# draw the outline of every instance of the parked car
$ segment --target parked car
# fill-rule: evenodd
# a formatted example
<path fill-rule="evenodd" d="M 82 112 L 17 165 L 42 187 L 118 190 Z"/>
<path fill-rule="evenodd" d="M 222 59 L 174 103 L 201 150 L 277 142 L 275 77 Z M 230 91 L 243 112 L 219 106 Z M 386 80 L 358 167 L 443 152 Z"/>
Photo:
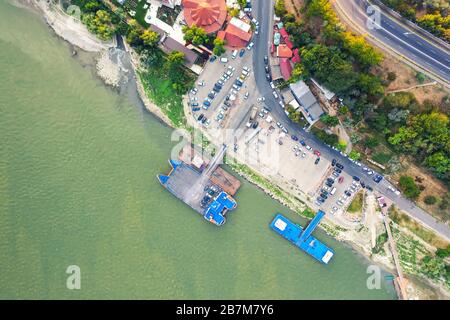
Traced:
<path fill-rule="evenodd" d="M 269 65 L 268 67 L 267 64 L 264 68 L 266 73 L 270 73 Z"/>
<path fill-rule="evenodd" d="M 249 95 L 249 94 L 248 90 L 244 95 L 244 99 L 248 99 Z"/>
<path fill-rule="evenodd" d="M 332 166 L 335 166 L 337 162 L 336 158 L 335 160 L 334 158 L 332 161 Z"/>
<path fill-rule="evenodd" d="M 320 157 L 321 153 L 317 150 L 313 150 L 315 151 L 313 153 L 319 157 Z"/>
<path fill-rule="evenodd" d="M 344 166 L 342 164 L 338 163 L 336 163 L 336 167 L 337 167 L 342 170 L 344 169 Z"/>
<path fill-rule="evenodd" d="M 298 137 L 294 135 L 291 136 L 292 140 L 297 141 L 298 141 Z"/>
<path fill-rule="evenodd" d="M 315 164 L 316 166 L 320 161 L 320 157 L 318 157 L 317 159 L 316 157 Z"/>
<path fill-rule="evenodd" d="M 253 48 L 254 44 L 254 42 L 250 42 L 248 46 L 247 45 L 247 50 L 251 50 Z"/>
<path fill-rule="evenodd" d="M 353 180 L 358 181 L 360 181 L 360 178 L 357 176 L 353 176 Z"/>
<path fill-rule="evenodd" d="M 256 100 L 259 102 L 261 102 L 265 101 L 265 97 L 260 97 Z"/>
<path fill-rule="evenodd" d="M 339 177 L 338 182 L 338 183 L 342 183 L 344 181 L 344 177 L 343 176 Z"/>
<path fill-rule="evenodd" d="M 200 114 L 197 119 L 198 121 L 202 121 L 203 117 L 204 119 L 204 114 Z"/>
<path fill-rule="evenodd" d="M 266 74 L 266 80 L 270 82 L 272 81 L 272 78 L 270 74 Z"/>
<path fill-rule="evenodd" d="M 376 174 L 373 179 L 373 181 L 376 181 L 374 182 L 379 183 L 383 178 L 381 175 L 377 174 Z"/>
<path fill-rule="evenodd" d="M 224 57 L 222 57 L 221 59 L 220 57 L 220 62 L 224 63 L 228 63 L 228 58 Z"/>
<path fill-rule="evenodd" d="M 306 144 L 304 140 L 300 140 L 300 144 L 303 146 L 306 146 Z"/>
<path fill-rule="evenodd" d="M 279 96 L 276 91 L 273 91 L 272 93 L 275 98 L 278 99 Z"/>
<path fill-rule="evenodd" d="M 236 59 L 236 58 L 238 54 L 238 50 L 236 49 L 232 51 L 232 59 Z"/>
<path fill-rule="evenodd" d="M 197 107 L 196 107 L 191 109 L 193 110 L 191 111 L 196 112 L 201 110 L 201 108 Z"/>
<path fill-rule="evenodd" d="M 242 57 L 243 57 L 245 53 L 245 49 L 241 49 L 239 53 L 239 56 Z"/>
<path fill-rule="evenodd" d="M 266 54 L 264 57 L 264 61 L 265 65 L 268 65 L 268 57 Z"/>
<path fill-rule="evenodd" d="M 217 58 L 218 57 L 214 55 L 210 57 L 212 58 L 209 59 L 210 62 L 214 62 Z"/>

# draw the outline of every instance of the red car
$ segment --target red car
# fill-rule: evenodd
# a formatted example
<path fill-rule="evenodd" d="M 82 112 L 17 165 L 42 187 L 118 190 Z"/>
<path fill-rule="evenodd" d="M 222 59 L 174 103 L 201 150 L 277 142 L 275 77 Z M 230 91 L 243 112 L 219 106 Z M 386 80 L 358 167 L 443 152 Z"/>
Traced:
<path fill-rule="evenodd" d="M 314 154 L 318 156 L 319 158 L 321 154 L 321 153 L 317 150 L 314 150 Z"/>
<path fill-rule="evenodd" d="M 342 183 L 344 181 L 344 177 L 342 175 L 338 180 L 339 183 Z"/>

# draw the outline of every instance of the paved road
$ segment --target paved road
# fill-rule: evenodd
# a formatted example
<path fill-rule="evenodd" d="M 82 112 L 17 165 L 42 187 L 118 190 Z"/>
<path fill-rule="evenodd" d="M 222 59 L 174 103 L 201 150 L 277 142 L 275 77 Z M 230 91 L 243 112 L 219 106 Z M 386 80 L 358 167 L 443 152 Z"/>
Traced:
<path fill-rule="evenodd" d="M 295 134 L 302 139 L 313 148 L 321 151 L 321 156 L 330 160 L 334 158 L 344 165 L 348 174 L 352 176 L 358 176 L 375 190 L 394 202 L 398 208 L 406 212 L 412 217 L 423 224 L 434 230 L 448 239 L 450 239 L 450 228 L 445 224 L 438 221 L 423 210 L 407 199 L 402 196 L 397 196 L 387 188 L 392 185 L 384 179 L 378 184 L 373 181 L 371 177 L 367 176 L 360 167 L 350 161 L 349 159 L 317 139 L 314 135 L 304 130 L 290 120 L 282 108 L 272 94 L 272 90 L 265 77 L 264 62 L 264 56 L 269 54 L 269 41 L 271 41 L 273 9 L 273 0 L 268 1 L 253 1 L 253 14 L 258 20 L 260 24 L 260 32 L 255 41 L 253 56 L 253 68 L 257 87 L 260 93 L 266 97 L 266 105 L 272 109 L 272 113 L 275 119 L 283 123 L 289 131 L 289 134 Z"/>
<path fill-rule="evenodd" d="M 350 20 L 362 30 L 375 38 L 389 48 L 406 57 L 422 68 L 434 75 L 440 78 L 441 82 L 450 83 L 450 55 L 448 49 L 442 46 L 436 45 L 430 41 L 426 40 L 398 21 L 393 17 L 381 11 L 380 20 L 380 25 L 375 25 L 375 28 L 371 27 L 371 23 L 367 23 L 368 19 L 367 11 L 370 4 L 367 0 L 336 0 L 334 5 L 338 13 L 344 21 Z"/>

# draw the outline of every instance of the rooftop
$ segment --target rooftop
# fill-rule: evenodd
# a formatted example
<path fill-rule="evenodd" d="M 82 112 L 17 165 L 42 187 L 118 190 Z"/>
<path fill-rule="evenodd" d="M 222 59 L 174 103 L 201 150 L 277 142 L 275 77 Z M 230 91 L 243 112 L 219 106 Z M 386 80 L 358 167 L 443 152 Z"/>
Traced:
<path fill-rule="evenodd" d="M 227 15 L 227 9 L 226 5 L 225 0 L 183 0 L 184 14 L 186 22 L 189 26 L 195 25 L 204 29 L 208 34 L 216 32 L 220 30 L 226 19 Z"/>

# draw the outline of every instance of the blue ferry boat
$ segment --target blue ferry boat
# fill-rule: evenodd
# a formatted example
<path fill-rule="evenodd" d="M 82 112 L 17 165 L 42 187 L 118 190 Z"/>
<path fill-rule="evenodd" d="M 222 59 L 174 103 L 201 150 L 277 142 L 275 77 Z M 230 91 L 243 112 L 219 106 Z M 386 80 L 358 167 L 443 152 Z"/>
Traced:
<path fill-rule="evenodd" d="M 160 183 L 171 193 L 203 216 L 208 221 L 218 226 L 223 225 L 226 221 L 226 214 L 237 207 L 237 202 L 227 193 L 218 186 L 212 183 L 209 179 L 203 182 L 201 178 L 201 172 L 181 161 L 171 159 L 169 162 L 172 168 L 168 175 L 158 175 L 157 177 Z M 196 191 L 193 187 L 196 183 L 200 183 L 200 187 Z"/>
<path fill-rule="evenodd" d="M 314 230 L 318 225 L 325 214 L 323 211 L 319 210 L 316 216 L 311 221 L 305 229 L 296 224 L 295 224 L 281 214 L 278 214 L 271 223 L 270 226 L 274 231 L 320 262 L 327 265 L 334 255 L 334 251 L 322 243 L 311 235 Z"/>

